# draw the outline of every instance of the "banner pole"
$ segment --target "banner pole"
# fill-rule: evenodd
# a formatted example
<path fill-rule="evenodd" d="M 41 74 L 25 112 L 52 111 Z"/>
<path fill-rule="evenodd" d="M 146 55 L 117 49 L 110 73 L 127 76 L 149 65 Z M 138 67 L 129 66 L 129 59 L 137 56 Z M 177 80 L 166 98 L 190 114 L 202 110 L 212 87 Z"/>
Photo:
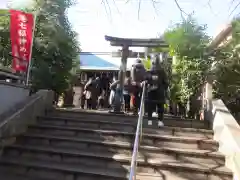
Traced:
<path fill-rule="evenodd" d="M 35 13 L 34 16 L 34 20 L 33 24 L 34 22 L 32 36 L 31 44 L 30 53 L 28 66 L 27 71 L 26 82 L 26 86 L 30 85 L 29 84 L 30 74 L 32 62 L 32 55 L 33 45 L 35 34 L 36 23 L 37 13 Z"/>

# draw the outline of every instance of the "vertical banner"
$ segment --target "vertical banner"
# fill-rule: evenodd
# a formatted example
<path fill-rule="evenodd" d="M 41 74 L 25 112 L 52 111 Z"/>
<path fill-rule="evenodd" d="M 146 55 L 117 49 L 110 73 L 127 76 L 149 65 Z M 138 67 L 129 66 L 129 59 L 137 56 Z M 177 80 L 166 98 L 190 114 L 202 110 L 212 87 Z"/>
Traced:
<path fill-rule="evenodd" d="M 12 50 L 13 59 L 12 64 L 12 68 L 14 71 L 27 72 L 29 63 L 30 63 L 32 43 L 34 23 L 34 19 L 32 14 L 16 10 L 10 10 L 10 35 Z"/>

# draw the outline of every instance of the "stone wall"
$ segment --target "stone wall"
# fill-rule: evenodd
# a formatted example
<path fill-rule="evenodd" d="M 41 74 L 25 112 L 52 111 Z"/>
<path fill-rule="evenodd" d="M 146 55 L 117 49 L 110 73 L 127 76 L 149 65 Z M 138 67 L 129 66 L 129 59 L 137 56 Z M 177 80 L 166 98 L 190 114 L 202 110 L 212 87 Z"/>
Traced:
<path fill-rule="evenodd" d="M 28 125 L 33 124 L 36 122 L 36 118 L 41 115 L 44 115 L 47 110 L 51 110 L 53 108 L 53 104 L 54 94 L 52 91 L 44 90 L 40 90 L 35 94 L 31 96 L 29 96 L 21 102 L 10 108 L 3 113 L 0 114 L 0 150 L 7 144 L 13 143 L 15 139 L 15 137 L 25 132 L 28 126 Z"/>
<path fill-rule="evenodd" d="M 212 126 L 214 133 L 214 140 L 218 141 L 219 145 L 219 151 L 225 155 L 226 162 L 226 166 L 233 171 L 234 176 L 234 180 L 239 180 L 240 178 L 240 126 L 231 114 L 225 105 L 222 100 L 213 100 L 212 103 Z"/>
<path fill-rule="evenodd" d="M 0 114 L 7 110 L 16 104 L 22 101 L 28 97 L 29 95 L 29 88 L 20 84 L 13 83 L 9 83 L 4 81 L 0 81 Z"/>

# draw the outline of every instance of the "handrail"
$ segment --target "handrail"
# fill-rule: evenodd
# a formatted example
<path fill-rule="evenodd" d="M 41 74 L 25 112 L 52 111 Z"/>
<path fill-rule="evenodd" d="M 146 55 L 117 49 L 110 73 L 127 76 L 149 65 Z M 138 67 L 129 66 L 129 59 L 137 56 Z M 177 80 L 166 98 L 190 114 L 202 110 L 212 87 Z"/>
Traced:
<path fill-rule="evenodd" d="M 136 180 L 136 172 L 137 166 L 138 150 L 140 143 L 142 139 L 142 127 L 144 112 L 144 105 L 146 90 L 146 82 L 143 82 L 143 89 L 141 99 L 140 109 L 138 118 L 137 127 L 135 135 L 135 138 L 134 143 L 132 156 L 131 163 L 130 171 L 129 180 Z"/>
<path fill-rule="evenodd" d="M 42 97 L 40 95 L 36 95 L 36 98 L 35 95 L 32 99 L 31 97 L 27 98 L 28 99 L 24 101 L 17 104 L 18 106 L 20 105 L 22 106 L 15 110 L 17 111 L 15 112 L 11 115 L 5 119 L 4 118 L 3 122 L 0 122 L 0 129 L 9 122 L 12 118 L 13 117 L 25 110 L 26 108 L 30 106 Z"/>

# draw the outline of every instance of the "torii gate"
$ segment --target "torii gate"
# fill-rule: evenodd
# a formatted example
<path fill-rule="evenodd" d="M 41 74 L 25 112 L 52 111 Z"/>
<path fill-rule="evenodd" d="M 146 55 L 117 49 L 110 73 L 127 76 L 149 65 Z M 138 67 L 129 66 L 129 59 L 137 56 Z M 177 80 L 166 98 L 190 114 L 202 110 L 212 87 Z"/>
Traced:
<path fill-rule="evenodd" d="M 155 39 L 139 39 L 125 38 L 121 38 L 109 36 L 105 36 L 105 40 L 108 41 L 110 41 L 110 45 L 113 46 L 121 46 L 122 48 L 121 66 L 120 69 L 119 73 L 118 78 L 120 81 L 118 88 L 120 93 L 115 93 L 115 97 L 113 98 L 117 99 L 114 101 L 114 112 L 117 113 L 121 113 L 121 104 L 123 85 L 126 71 L 127 63 L 127 59 L 129 55 L 129 47 L 169 47 L 164 40 L 160 39 L 161 38 Z"/>

